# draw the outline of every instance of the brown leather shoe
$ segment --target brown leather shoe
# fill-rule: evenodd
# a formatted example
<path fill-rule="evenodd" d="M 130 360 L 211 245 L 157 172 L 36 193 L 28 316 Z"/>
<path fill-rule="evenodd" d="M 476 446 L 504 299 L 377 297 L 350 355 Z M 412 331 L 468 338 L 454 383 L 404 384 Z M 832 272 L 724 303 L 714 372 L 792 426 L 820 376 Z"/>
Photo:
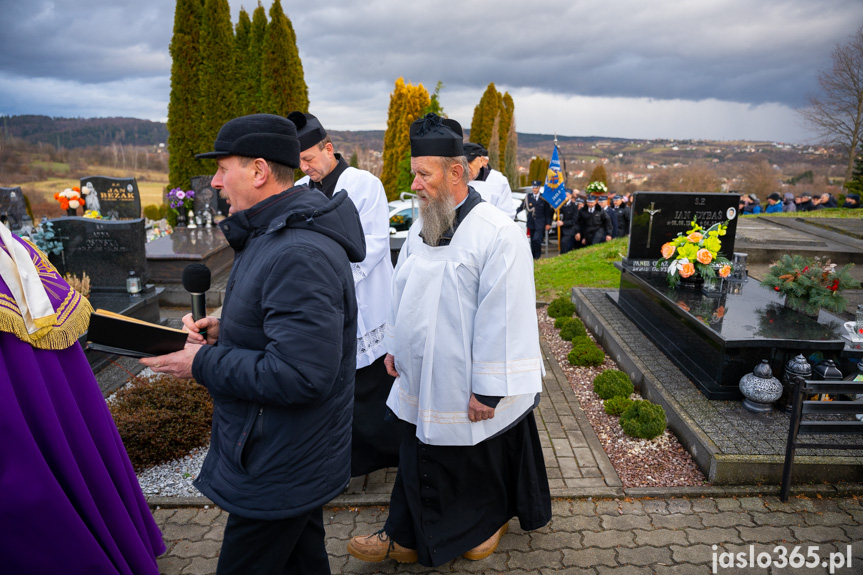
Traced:
<path fill-rule="evenodd" d="M 347 549 L 350 554 L 360 560 L 370 562 L 379 562 L 387 558 L 393 559 L 401 563 L 417 563 L 417 554 L 416 550 L 405 548 L 389 538 L 385 531 L 381 530 L 368 536 L 355 536 L 349 541 Z"/>
<path fill-rule="evenodd" d="M 478 546 L 464 553 L 462 557 L 474 561 L 484 559 L 493 553 L 497 548 L 501 538 L 508 530 L 508 522 L 507 522 L 487 540 Z"/>

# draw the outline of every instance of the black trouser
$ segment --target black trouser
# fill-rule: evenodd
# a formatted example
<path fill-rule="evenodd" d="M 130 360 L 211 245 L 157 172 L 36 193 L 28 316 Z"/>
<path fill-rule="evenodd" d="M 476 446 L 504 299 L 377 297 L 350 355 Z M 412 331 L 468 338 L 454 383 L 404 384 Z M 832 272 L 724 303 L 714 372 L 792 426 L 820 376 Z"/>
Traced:
<path fill-rule="evenodd" d="M 574 230 L 570 230 L 562 231 L 560 242 L 560 255 L 564 254 L 574 249 L 576 244 L 574 236 Z"/>
<path fill-rule="evenodd" d="M 286 575 L 290 574 L 305 575 L 330 574 L 330 568 L 326 549 L 322 508 L 319 507 L 298 517 L 272 520 L 249 519 L 230 513 L 226 526 L 217 568 L 217 575 Z"/>
<path fill-rule="evenodd" d="M 531 250 L 533 257 L 535 260 L 540 258 L 542 254 L 542 243 L 544 239 L 544 228 L 538 229 L 530 229 L 530 238 Z"/>

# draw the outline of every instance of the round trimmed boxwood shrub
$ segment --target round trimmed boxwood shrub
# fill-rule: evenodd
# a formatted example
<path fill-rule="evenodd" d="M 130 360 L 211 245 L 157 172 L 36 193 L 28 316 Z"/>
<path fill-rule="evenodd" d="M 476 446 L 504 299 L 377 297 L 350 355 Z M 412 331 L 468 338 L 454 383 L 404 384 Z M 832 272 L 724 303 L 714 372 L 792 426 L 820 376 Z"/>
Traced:
<path fill-rule="evenodd" d="M 562 317 L 571 317 L 575 312 L 575 306 L 569 299 L 562 297 L 557 297 L 549 305 L 547 309 L 547 313 L 549 317 L 557 318 Z"/>
<path fill-rule="evenodd" d="M 583 323 L 579 318 L 574 317 L 572 318 L 568 318 L 568 321 L 563 324 L 559 333 L 560 337 L 564 340 L 571 341 L 576 337 L 586 336 L 587 332 Z"/>
<path fill-rule="evenodd" d="M 616 396 L 628 397 L 634 392 L 634 387 L 630 379 L 626 373 L 615 369 L 607 369 L 594 378 L 593 387 L 594 392 L 602 399 L 609 399 Z"/>
<path fill-rule="evenodd" d="M 560 329 L 573 317 L 562 316 L 555 319 L 554 326 L 556 329 Z"/>
<path fill-rule="evenodd" d="M 208 391 L 193 380 L 180 379 L 160 373 L 149 380 L 139 378 L 134 385 L 118 391 L 109 406 L 112 415 L 132 464 L 138 470 L 186 456 L 193 448 L 205 446 L 209 442 L 213 408 L 212 401 Z"/>
<path fill-rule="evenodd" d="M 606 413 L 610 415 L 617 416 L 621 415 L 633 402 L 629 397 L 615 396 L 605 400 L 603 406 Z"/>
<path fill-rule="evenodd" d="M 639 400 L 633 402 L 621 415 L 619 420 L 624 433 L 632 437 L 648 439 L 652 439 L 662 434 L 665 429 L 667 424 L 666 415 L 662 407 L 645 400 Z"/>
<path fill-rule="evenodd" d="M 587 336 L 573 337 L 573 347 L 567 357 L 568 361 L 573 365 L 578 366 L 599 366 L 605 361 L 605 355 L 603 351 L 595 345 L 593 341 Z"/>

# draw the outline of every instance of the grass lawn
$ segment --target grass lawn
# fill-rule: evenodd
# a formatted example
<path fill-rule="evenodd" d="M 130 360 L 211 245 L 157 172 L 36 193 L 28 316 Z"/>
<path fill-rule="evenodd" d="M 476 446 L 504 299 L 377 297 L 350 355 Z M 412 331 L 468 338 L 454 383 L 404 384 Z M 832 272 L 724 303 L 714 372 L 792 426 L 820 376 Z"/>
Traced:
<path fill-rule="evenodd" d="M 617 238 L 609 242 L 576 250 L 560 256 L 545 258 L 535 261 L 535 280 L 537 300 L 548 302 L 559 296 L 569 297 L 569 292 L 572 287 L 594 287 L 615 288 L 619 287 L 620 273 L 614 266 L 614 262 L 620 261 L 625 254 L 628 238 Z"/>

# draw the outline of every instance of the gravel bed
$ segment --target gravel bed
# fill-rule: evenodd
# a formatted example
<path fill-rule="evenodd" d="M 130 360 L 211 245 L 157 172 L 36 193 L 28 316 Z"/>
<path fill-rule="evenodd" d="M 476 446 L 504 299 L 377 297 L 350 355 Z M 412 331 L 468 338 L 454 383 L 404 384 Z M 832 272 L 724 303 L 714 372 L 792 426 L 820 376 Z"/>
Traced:
<path fill-rule="evenodd" d="M 209 446 L 194 449 L 189 455 L 176 460 L 149 468 L 138 473 L 138 481 L 145 496 L 196 497 L 203 497 L 202 493 L 191 484 L 200 472 L 204 460 L 208 452 Z"/>
<path fill-rule="evenodd" d="M 571 342 L 562 340 L 552 318 L 547 315 L 545 306 L 537 311 L 540 332 L 567 378 L 586 416 L 591 424 L 625 488 L 634 487 L 673 487 L 709 485 L 705 477 L 671 431 L 666 429 L 663 434 L 651 440 L 633 438 L 623 433 L 617 417 L 606 414 L 603 407 L 603 400 L 593 392 L 593 379 L 605 369 L 619 369 L 616 363 L 607 357 L 600 367 L 577 367 L 570 364 L 567 356 L 572 347 Z M 631 399 L 642 399 L 637 392 L 632 395 Z M 593 339 L 592 333 L 587 335 Z"/>

